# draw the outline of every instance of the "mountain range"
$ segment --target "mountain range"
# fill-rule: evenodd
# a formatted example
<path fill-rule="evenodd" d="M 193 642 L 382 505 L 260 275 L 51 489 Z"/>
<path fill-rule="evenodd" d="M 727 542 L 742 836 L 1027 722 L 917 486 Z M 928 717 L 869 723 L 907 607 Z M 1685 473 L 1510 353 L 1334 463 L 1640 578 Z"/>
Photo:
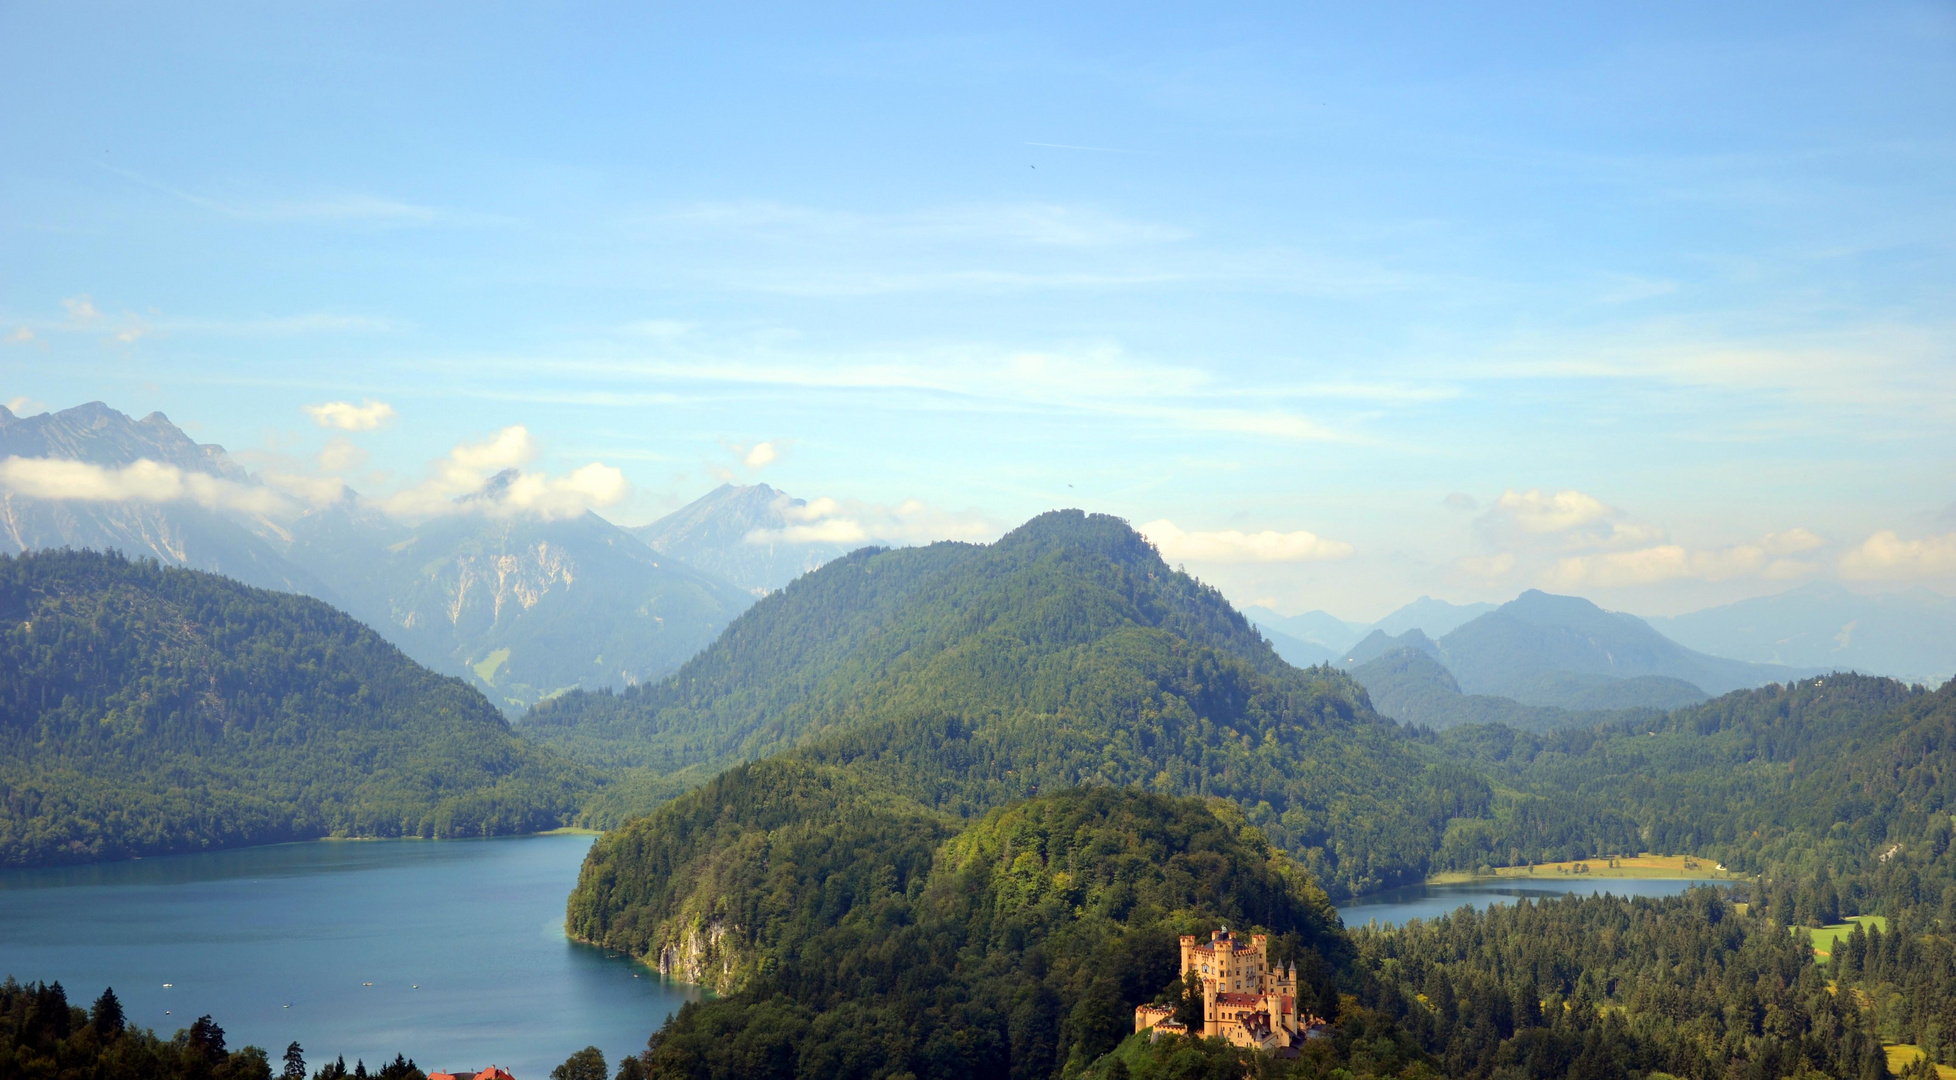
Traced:
<path fill-rule="evenodd" d="M 1834 582 L 1815 582 L 1780 594 L 1746 600 L 1678 616 L 1646 620 L 1657 630 L 1688 647 L 1721 656 L 1750 661 L 1829 670 L 1857 670 L 1935 686 L 1956 675 L 1956 600 L 1920 587 L 1897 593 L 1862 595 Z"/>
<path fill-rule="evenodd" d="M 818 509 L 766 484 L 721 487 L 649 525 L 623 529 L 592 513 L 556 520 L 504 511 L 497 495 L 505 474 L 443 514 L 408 522 L 381 512 L 348 488 L 335 500 L 284 516 L 242 501 L 39 498 L 0 484 L 0 543 L 17 552 L 55 547 L 114 548 L 327 600 L 362 619 L 421 663 L 474 683 L 513 716 L 556 693 L 654 682 L 696 654 L 756 598 L 845 553 L 845 544 L 825 538 Z M 1837 585 L 1815 584 L 1783 594 L 1636 625 L 1575 599 L 1553 612 L 1532 592 L 1501 609 L 1423 597 L 1371 624 L 1354 624 L 1319 610 L 1287 617 L 1264 607 L 1245 611 L 1280 657 L 1299 667 L 1330 663 L 1354 669 L 1403 644 L 1408 632 L 1445 644 L 1435 653 L 1464 694 L 1568 711 L 1675 706 L 1695 690 L 1709 695 L 1811 671 L 1850 668 L 1930 681 L 1956 670 L 1956 601 L 1925 591 L 1865 597 Z M 146 460 L 229 485 L 234 492 L 261 492 L 264 485 L 220 447 L 196 443 L 159 413 L 136 420 L 98 402 L 23 419 L 0 407 L 0 458 L 55 459 L 122 469 Z M 1444 700 L 1445 688 L 1435 683 L 1420 690 L 1423 701 Z"/>
<path fill-rule="evenodd" d="M 117 550 L 223 574 L 253 585 L 314 596 L 354 614 L 419 662 L 472 682 L 510 713 L 572 687 L 625 686 L 659 678 L 698 651 L 754 599 L 749 590 L 665 556 L 593 512 L 562 520 L 502 511 L 498 496 L 514 475 L 502 473 L 446 513 L 411 522 L 382 513 L 344 487 L 338 499 L 283 515 L 240 508 L 266 489 L 220 446 L 197 444 L 159 412 L 137 421 L 99 402 L 22 419 L 0 408 L 0 458 L 49 458 L 118 469 L 148 461 L 224 482 L 248 497 L 209 507 L 189 499 L 50 499 L 0 490 L 0 533 L 14 552 L 66 547 Z M 701 517 L 696 503 L 672 517 Z"/>
<path fill-rule="evenodd" d="M 1414 629 L 1436 638 L 1496 607 L 1489 602 L 1458 605 L 1424 595 L 1373 623 L 1352 623 L 1318 609 L 1294 616 L 1284 616 L 1267 607 L 1252 606 L 1243 610 L 1285 659 L 1302 667 L 1320 663 L 1339 663 L 1353 646 L 1378 631 L 1393 637 Z"/>
<path fill-rule="evenodd" d="M 1394 636 L 1379 628 L 1348 649 L 1340 662 L 1366 688 L 1384 715 L 1439 729 L 1463 723 L 1498 722 L 1529 730 L 1596 724 L 1623 710 L 1667 710 L 1695 704 L 1732 690 L 1797 680 L 1815 671 L 1712 657 L 1678 645 L 1633 615 L 1605 611 L 1587 600 L 1529 590 L 1513 601 L 1468 620 L 1436 639 L 1414 627 Z"/>

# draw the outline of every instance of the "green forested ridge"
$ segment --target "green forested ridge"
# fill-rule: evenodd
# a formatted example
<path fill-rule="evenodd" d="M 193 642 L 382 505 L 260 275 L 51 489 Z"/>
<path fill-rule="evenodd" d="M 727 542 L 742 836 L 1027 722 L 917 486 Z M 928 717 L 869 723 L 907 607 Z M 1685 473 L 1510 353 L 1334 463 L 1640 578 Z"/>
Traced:
<path fill-rule="evenodd" d="M 1933 692 L 1878 678 L 1838 674 L 1736 693 L 1635 726 L 1531 735 L 1493 728 L 1452 730 L 1439 737 L 1447 751 L 1550 800 L 1611 810 L 1639 822 L 1645 846 L 1656 851 L 1693 851 L 1759 876 L 1753 891 L 1761 912 L 1776 926 L 1822 926 L 1862 913 L 1887 916 L 1889 935 L 1858 935 L 1826 973 L 1856 993 L 1854 1000 L 1883 1040 L 1919 1045 L 1944 1064 L 1956 1064 L 1956 807 L 1956 681 Z M 1543 853 L 1511 850 L 1507 855 L 1538 859 Z"/>
<path fill-rule="evenodd" d="M 1739 870 L 1786 873 L 1836 871 L 1870 865 L 1884 843 L 1910 846 L 1956 808 L 1950 773 L 1950 726 L 1956 722 L 1956 683 L 1932 693 L 1878 677 L 1835 675 L 1734 693 L 1694 707 L 1591 729 L 1529 734 L 1498 728 L 1455 728 L 1436 737 L 1442 751 L 1503 781 L 1558 800 L 1619 811 L 1638 821 L 1646 850 L 1708 854 Z M 1547 853 L 1522 851 L 1522 860 L 1544 860 Z"/>
<path fill-rule="evenodd" d="M 768 880 L 741 879 L 726 898 L 726 915 L 760 920 L 741 929 L 757 950 L 736 993 L 684 1007 L 637 1065 L 654 1077 L 1039 1077 L 1078 1073 L 1131 1033 L 1133 1007 L 1161 996 L 1177 976 L 1179 933 L 1206 933 L 1221 924 L 1270 931 L 1277 958 L 1296 961 L 1318 1004 L 1336 1010 L 1336 974 L 1349 964 L 1350 948 L 1324 895 L 1295 864 L 1268 846 L 1227 804 L 1099 787 L 1039 797 L 994 811 L 930 848 L 904 836 L 918 809 L 870 803 L 845 807 L 849 834 L 874 840 L 813 856 L 834 859 L 840 889 L 798 889 L 793 870 Z M 729 797 L 719 820 L 708 825 L 709 789 L 695 792 L 607 838 L 595 849 L 572 904 L 572 924 L 579 925 L 580 900 L 609 881 L 658 877 L 672 858 L 710 861 L 715 844 L 748 843 L 772 851 L 811 787 L 826 782 L 815 769 L 778 784 L 759 766 L 734 772 L 716 793 Z M 797 860 L 810 854 L 812 834 L 787 842 Z M 851 804 L 857 793 L 836 788 L 837 802 Z M 783 804 L 769 797 L 778 786 L 792 792 Z M 607 935 L 613 928 L 586 922 L 585 930 Z M 667 830 L 691 839 L 667 842 Z"/>
<path fill-rule="evenodd" d="M 313 599 L 255 589 L 218 576 L 90 552 L 54 551 L 0 558 L 0 864 L 12 865 L 122 857 L 342 834 L 432 836 L 488 835 L 548 828 L 569 818 L 596 784 L 592 772 L 521 740 L 482 696 L 457 680 L 428 673 L 353 619 Z"/>
<path fill-rule="evenodd" d="M 1576 897 L 1459 913 L 1389 931 L 1359 930 L 1353 934 L 1362 960 L 1359 1001 L 1401 1022 L 1413 1046 L 1432 1054 L 1448 1077 L 1627 1078 L 1663 1075 L 1708 1080 L 1826 1075 L 1848 1080 L 1880 1080 L 1888 1074 L 1874 1019 L 1851 993 L 1833 993 L 1801 943 L 1764 912 L 1742 915 L 1724 896 L 1707 888 L 1664 900 Z"/>
<path fill-rule="evenodd" d="M 616 694 L 570 694 L 537 709 L 522 727 L 535 738 L 594 760 L 646 766 L 666 777 L 690 768 L 699 777 L 741 760 L 790 749 L 810 762 L 845 768 L 930 808 L 969 817 L 1010 800 L 1086 783 L 1233 798 L 1274 841 L 1295 853 L 1335 896 L 1425 875 L 1453 816 L 1495 812 L 1485 783 L 1428 761 L 1368 707 L 1362 691 L 1340 672 L 1285 665 L 1217 592 L 1166 566 L 1148 543 L 1119 520 L 1069 511 L 1042 515 L 991 546 L 947 544 L 900 551 L 862 551 L 807 575 L 736 620 L 720 641 L 665 683 Z"/>
<path fill-rule="evenodd" d="M 1817 969 L 1803 938 L 1788 933 L 1778 901 L 1738 906 L 1711 889 L 1662 900 L 1585 897 L 1466 912 L 1394 930 L 1345 932 L 1306 875 L 1222 800 L 1169 799 L 1128 789 L 1088 788 L 1012 803 L 948 836 L 945 819 L 866 791 L 818 768 L 780 759 L 742 768 L 609 836 L 594 850 L 570 910 L 579 933 L 643 955 L 674 939 L 657 924 L 712 922 L 749 951 L 721 982 L 728 995 L 688 1006 L 619 1072 L 622 1078 L 961 1077 L 1163 1080 L 1258 1077 L 1514 1080 L 1722 1080 L 1790 1077 L 1882 1080 L 1884 1040 L 1915 1039 L 1934 1049 L 1953 998 L 1940 983 L 1955 957 L 1942 936 L 1912 932 L 1851 938 L 1833 972 Z M 1176 1000 L 1174 937 L 1223 925 L 1271 932 L 1278 961 L 1298 960 L 1308 1010 L 1334 1020 L 1329 1036 L 1285 1060 L 1196 1039 L 1129 1037 L 1135 1004 Z M 639 890 L 624 908 L 603 899 L 624 882 L 684 881 L 680 891 Z M 754 872 L 731 872 L 718 853 L 737 848 Z M 838 808 L 800 830 L 804 816 Z"/>

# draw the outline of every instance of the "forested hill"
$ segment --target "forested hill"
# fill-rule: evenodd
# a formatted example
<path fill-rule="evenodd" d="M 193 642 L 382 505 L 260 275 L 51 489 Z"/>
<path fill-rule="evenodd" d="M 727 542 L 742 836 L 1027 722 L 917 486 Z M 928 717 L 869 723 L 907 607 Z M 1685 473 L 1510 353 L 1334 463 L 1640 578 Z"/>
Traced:
<path fill-rule="evenodd" d="M 90 552 L 57 551 L 0 558 L 0 866 L 90 860 L 345 834 L 456 836 L 532 831 L 564 822 L 596 785 L 593 773 L 517 738 L 493 706 L 472 688 L 416 665 L 361 624 L 317 600 L 257 589 L 218 576 Z"/>
<path fill-rule="evenodd" d="M 525 722 L 537 739 L 563 744 L 590 759 L 669 772 L 691 765 L 722 766 L 791 746 L 809 733 L 873 717 L 889 692 L 938 687 L 940 696 L 959 698 L 974 690 L 999 703 L 1031 688 L 1012 681 L 975 686 L 945 684 L 946 670 L 1009 639 L 1041 654 L 1060 654 L 1130 630 L 1154 630 L 1195 646 L 1226 651 L 1262 673 L 1285 667 L 1247 621 L 1216 591 L 1166 566 L 1145 539 L 1116 518 L 1064 511 L 1044 514 L 988 546 L 945 542 L 918 549 L 863 549 L 803 577 L 738 618 L 712 646 L 667 680 L 617 693 L 572 693 L 539 707 Z"/>
<path fill-rule="evenodd" d="M 1073 511 L 1044 514 L 990 546 L 947 544 L 900 551 L 860 551 L 808 575 L 736 619 L 715 645 L 662 684 L 619 694 L 571 694 L 538 709 L 523 723 L 526 734 L 595 762 L 705 777 L 739 761 L 792 751 L 808 762 L 840 768 L 933 809 L 968 817 L 1015 799 L 1083 784 L 1138 786 L 1166 793 L 1226 796 L 1339 896 L 1421 877 L 1451 816 L 1486 811 L 1488 789 L 1475 778 L 1427 765 L 1342 672 L 1289 667 L 1215 591 L 1165 565 L 1149 544 L 1120 520 Z M 613 818 L 649 807 L 611 805 Z"/>
<path fill-rule="evenodd" d="M 1178 936 L 1228 927 L 1272 933 L 1273 960 L 1298 963 L 1309 1011 L 1331 1011 L 1352 952 L 1323 893 L 1226 805 L 1117 789 L 1079 790 L 1028 800 L 958 827 L 912 803 L 872 795 L 832 771 L 777 760 L 738 768 L 710 785 L 600 840 L 586 863 L 566 924 L 571 932 L 733 992 L 687 1006 L 655 1039 L 642 1064 L 652 1078 L 1015 1077 L 1075 1076 L 1132 1033 L 1134 1006 L 1171 994 L 1179 972 Z M 1218 1049 L 1234 1068 L 1197 1075 L 1241 1077 L 1245 1067 L 1235 1051 Z"/>

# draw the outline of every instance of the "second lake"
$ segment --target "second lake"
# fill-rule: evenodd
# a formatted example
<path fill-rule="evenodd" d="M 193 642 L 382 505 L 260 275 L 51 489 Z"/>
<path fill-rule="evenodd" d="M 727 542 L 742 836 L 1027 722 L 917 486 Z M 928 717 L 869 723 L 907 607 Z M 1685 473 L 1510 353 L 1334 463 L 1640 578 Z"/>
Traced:
<path fill-rule="evenodd" d="M 1457 883 L 1414 885 L 1367 894 L 1338 909 L 1346 927 L 1355 928 L 1374 923 L 1382 927 L 1398 926 L 1412 919 L 1431 919 L 1466 906 L 1484 908 L 1525 898 L 1539 900 L 1576 894 L 1599 895 L 1606 893 L 1620 897 L 1674 897 L 1700 885 L 1733 884 L 1728 880 L 1547 877 L 1539 878 L 1504 877 Z"/>

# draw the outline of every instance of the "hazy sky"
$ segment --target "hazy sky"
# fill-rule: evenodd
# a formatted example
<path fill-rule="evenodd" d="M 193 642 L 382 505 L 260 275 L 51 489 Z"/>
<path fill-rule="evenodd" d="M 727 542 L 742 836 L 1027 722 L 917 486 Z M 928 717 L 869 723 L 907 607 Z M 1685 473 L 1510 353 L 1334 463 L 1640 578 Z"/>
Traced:
<path fill-rule="evenodd" d="M 1749 5 L 1203 5 L 567 5 L 0 5 L 0 399 L 29 412 L 100 399 L 138 416 L 155 408 L 257 467 L 329 471 L 378 496 L 420 481 L 454 448 L 523 426 L 536 470 L 560 478 L 595 460 L 624 472 L 599 512 L 627 524 L 650 519 L 728 478 L 766 481 L 900 539 L 990 535 L 1036 512 L 1067 504 L 1124 515 L 1235 600 L 1370 619 L 1422 593 L 1469 601 L 1541 586 L 1659 614 L 1820 580 L 1956 591 L 1956 6 L 1780 3 Z M 306 413 L 331 401 L 387 410 Z"/>

